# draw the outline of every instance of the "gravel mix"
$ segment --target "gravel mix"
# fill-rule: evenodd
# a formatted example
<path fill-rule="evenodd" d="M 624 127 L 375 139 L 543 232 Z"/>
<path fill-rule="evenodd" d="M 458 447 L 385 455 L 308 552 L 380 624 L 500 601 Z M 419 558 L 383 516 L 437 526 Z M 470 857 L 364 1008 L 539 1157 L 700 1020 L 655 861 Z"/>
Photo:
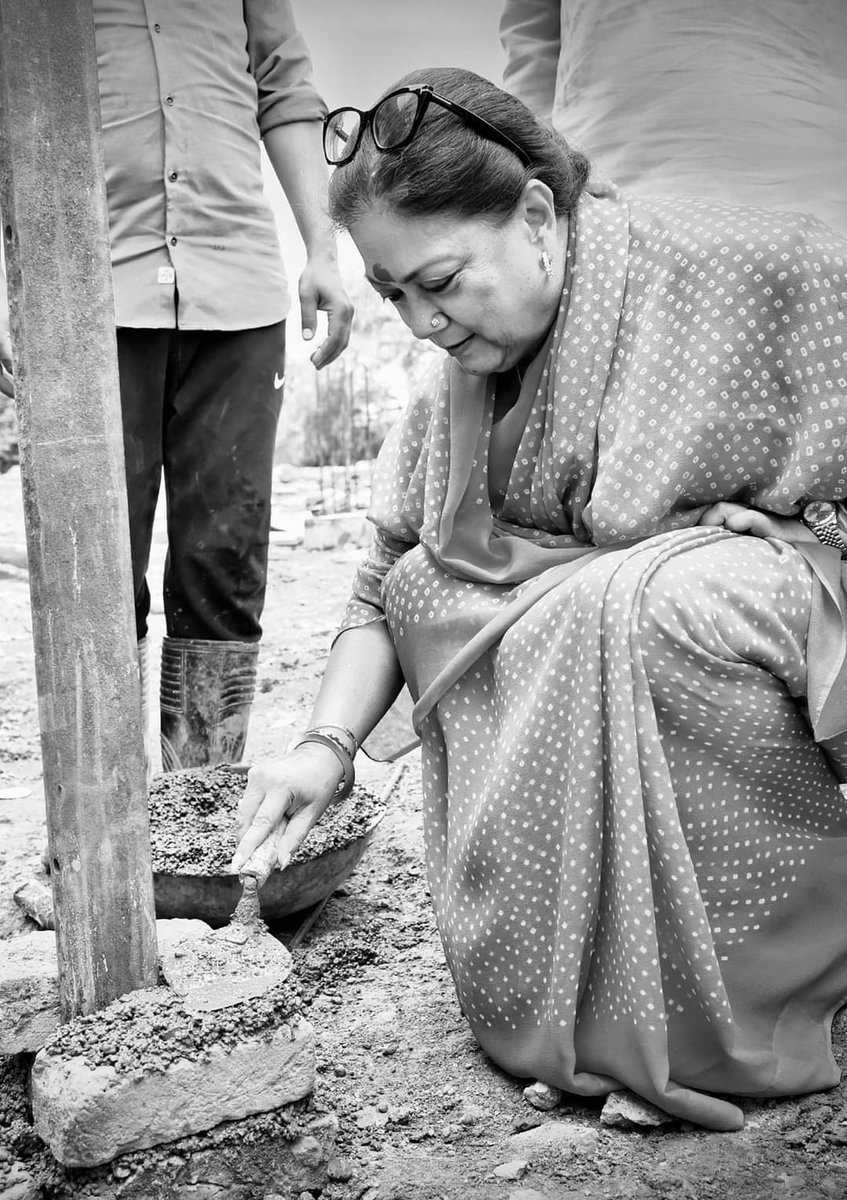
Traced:
<path fill-rule="evenodd" d="M 230 875 L 229 865 L 236 846 L 236 819 L 238 802 L 246 787 L 247 775 L 223 764 L 213 768 L 196 768 L 161 775 L 151 783 L 149 798 L 153 871 L 158 873 L 176 875 Z M 309 861 L 348 845 L 366 834 L 383 814 L 386 807 L 373 790 L 358 783 L 346 800 L 330 807 L 295 854 L 293 862 Z"/>
<path fill-rule="evenodd" d="M 277 1032 L 283 1023 L 292 1021 L 300 1012 L 299 986 L 290 978 L 260 997 L 226 1009 L 201 1013 L 187 1011 L 180 997 L 166 987 L 137 990 L 121 997 L 100 1011 L 73 1019 L 60 1027 L 47 1046 L 51 1054 L 64 1058 L 83 1057 L 89 1067 L 110 1066 L 119 1073 L 162 1071 L 181 1058 L 201 1059 L 208 1056 L 214 1046 L 232 1048 L 248 1037 Z"/>

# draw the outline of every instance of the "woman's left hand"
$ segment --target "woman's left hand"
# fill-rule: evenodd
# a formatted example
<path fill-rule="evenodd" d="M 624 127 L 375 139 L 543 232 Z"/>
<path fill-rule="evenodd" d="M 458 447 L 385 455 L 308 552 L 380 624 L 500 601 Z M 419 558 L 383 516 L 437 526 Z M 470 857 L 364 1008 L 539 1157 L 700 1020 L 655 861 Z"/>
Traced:
<path fill-rule="evenodd" d="M 709 507 L 700 517 L 699 524 L 706 526 L 722 526 L 733 532 L 748 534 L 761 538 L 773 537 L 791 544 L 801 542 L 817 542 L 817 537 L 796 517 L 784 517 L 734 503 L 724 501 Z"/>

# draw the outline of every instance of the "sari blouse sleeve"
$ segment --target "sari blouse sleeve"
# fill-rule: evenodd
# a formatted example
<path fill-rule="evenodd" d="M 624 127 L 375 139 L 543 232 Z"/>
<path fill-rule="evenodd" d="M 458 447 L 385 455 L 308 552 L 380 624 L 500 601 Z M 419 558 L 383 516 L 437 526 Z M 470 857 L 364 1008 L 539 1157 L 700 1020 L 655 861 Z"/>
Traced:
<path fill-rule="evenodd" d="M 426 486 L 427 466 L 437 409 L 436 401 L 442 389 L 447 387 L 448 364 L 440 358 L 426 371 L 417 385 L 404 413 L 390 431 L 377 458 L 368 520 L 375 526 L 372 541 L 356 572 L 351 593 L 338 633 L 384 619 L 382 588 L 387 574 L 399 559 L 419 542 L 427 508 Z"/>

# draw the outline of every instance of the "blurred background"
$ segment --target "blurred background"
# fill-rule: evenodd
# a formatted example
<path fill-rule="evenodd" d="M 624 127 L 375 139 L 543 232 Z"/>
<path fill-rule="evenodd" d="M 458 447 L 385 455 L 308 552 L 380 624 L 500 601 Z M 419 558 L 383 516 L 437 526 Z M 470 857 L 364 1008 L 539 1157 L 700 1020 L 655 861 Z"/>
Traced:
<path fill-rule="evenodd" d="M 278 182 L 265 162 L 266 188 L 276 215 L 287 270 L 294 298 L 287 326 L 288 354 L 286 396 L 277 444 L 277 461 L 322 469 L 326 510 L 337 510 L 366 504 L 367 480 L 350 465 L 370 459 L 407 396 L 412 382 L 433 352 L 430 347 L 415 342 L 389 306 L 382 304 L 364 282 L 360 260 L 346 237 L 339 240 L 342 272 L 358 312 L 350 345 L 340 360 L 317 375 L 307 359 L 314 346 L 302 341 L 295 284 L 305 258 L 301 242 Z M 316 84 L 330 109 L 347 103 L 366 110 L 385 88 L 413 68 L 440 65 L 464 66 L 501 83 L 504 63 L 498 32 L 501 4 L 497 0 L 319 0 L 294 0 L 295 17 L 311 51 Z"/>

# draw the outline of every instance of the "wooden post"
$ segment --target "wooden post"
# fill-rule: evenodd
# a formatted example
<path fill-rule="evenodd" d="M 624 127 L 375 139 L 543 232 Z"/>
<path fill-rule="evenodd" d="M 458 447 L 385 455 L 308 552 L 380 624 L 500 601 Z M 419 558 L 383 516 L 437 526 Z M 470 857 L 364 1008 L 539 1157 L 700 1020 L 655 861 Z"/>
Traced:
<path fill-rule="evenodd" d="M 95 1010 L 128 990 L 155 984 L 157 975 L 155 925 L 134 618 L 107 214 L 91 0 L 0 0 L 0 204 L 7 263 L 48 831 L 57 931 L 62 1015 L 66 1017 Z"/>

